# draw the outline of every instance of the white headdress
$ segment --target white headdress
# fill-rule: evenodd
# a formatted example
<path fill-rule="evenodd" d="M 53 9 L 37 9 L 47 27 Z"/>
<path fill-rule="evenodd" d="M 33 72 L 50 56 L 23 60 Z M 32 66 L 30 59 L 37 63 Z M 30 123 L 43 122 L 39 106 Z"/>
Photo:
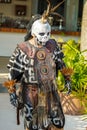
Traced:
<path fill-rule="evenodd" d="M 48 17 L 50 14 L 59 15 L 59 14 L 54 12 L 54 10 L 56 10 L 64 1 L 64 0 L 61 2 L 57 4 L 59 5 L 54 6 L 56 7 L 51 8 L 51 5 L 49 0 L 47 0 L 48 4 L 48 7 L 46 11 L 44 11 L 44 13 L 42 15 L 41 19 L 35 21 L 32 26 L 31 31 L 31 35 L 33 36 L 34 34 L 36 38 L 38 42 L 38 43 L 43 45 L 49 40 L 51 31 L 51 26 L 48 21 Z"/>

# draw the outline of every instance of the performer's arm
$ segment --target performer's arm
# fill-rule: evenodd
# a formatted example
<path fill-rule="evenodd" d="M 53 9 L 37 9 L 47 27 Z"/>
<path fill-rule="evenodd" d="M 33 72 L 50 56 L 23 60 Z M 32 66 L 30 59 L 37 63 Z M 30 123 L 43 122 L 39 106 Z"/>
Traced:
<path fill-rule="evenodd" d="M 23 52 L 21 52 L 20 48 L 17 47 L 14 52 L 9 61 L 9 62 L 7 66 L 9 70 L 9 74 L 8 81 L 4 83 L 4 86 L 8 85 L 7 86 L 10 97 L 10 101 L 13 106 L 18 107 L 19 103 L 18 105 L 18 95 L 16 93 L 16 84 L 18 81 L 19 83 L 21 79 L 23 74 L 24 68 L 24 64 L 22 58 L 23 60 Z"/>
<path fill-rule="evenodd" d="M 68 90 L 67 94 L 69 94 L 71 91 L 71 81 L 70 77 L 72 72 L 71 73 L 72 70 L 66 67 L 66 66 L 63 60 L 64 56 L 63 52 L 62 51 L 58 45 L 58 43 L 53 53 L 53 59 L 55 60 L 56 66 L 56 76 L 58 76 L 58 70 L 60 70 L 64 77 L 65 83 L 65 88 L 63 89 L 67 88 Z M 65 74 L 63 70 L 67 70 L 65 72 Z M 68 72 L 68 73 L 67 74 L 67 72 Z"/>

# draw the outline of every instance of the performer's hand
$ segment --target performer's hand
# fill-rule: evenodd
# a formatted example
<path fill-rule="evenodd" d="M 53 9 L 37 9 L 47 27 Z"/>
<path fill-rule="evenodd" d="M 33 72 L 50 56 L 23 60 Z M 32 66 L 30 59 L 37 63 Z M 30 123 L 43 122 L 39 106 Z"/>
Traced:
<path fill-rule="evenodd" d="M 18 107 L 18 102 L 16 93 L 10 93 L 10 101 L 13 106 Z"/>
<path fill-rule="evenodd" d="M 67 89 L 67 94 L 70 94 L 71 92 L 71 81 L 69 80 L 65 80 L 65 88 L 63 89 Z"/>
<path fill-rule="evenodd" d="M 66 88 L 68 90 L 67 93 L 68 94 L 72 93 L 71 92 L 71 78 L 70 78 L 73 73 L 73 69 L 72 68 L 68 68 L 64 67 L 61 71 L 64 76 L 65 82 L 65 86 L 63 90 L 62 90 L 63 92 Z"/>
<path fill-rule="evenodd" d="M 71 92 L 71 81 L 69 80 L 65 80 L 65 85 L 63 89 L 61 90 L 60 91 L 60 92 L 64 92 L 66 89 L 67 92 L 66 93 L 68 96 Z"/>

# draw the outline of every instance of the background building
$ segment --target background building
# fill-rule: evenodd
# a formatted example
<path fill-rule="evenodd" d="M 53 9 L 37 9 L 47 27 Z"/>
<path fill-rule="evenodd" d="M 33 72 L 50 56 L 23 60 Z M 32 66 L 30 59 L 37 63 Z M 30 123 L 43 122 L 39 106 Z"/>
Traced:
<path fill-rule="evenodd" d="M 46 10 L 47 6 L 47 1 L 45 0 L 0 0 L 0 25 L 3 25 L 3 22 L 7 21 L 5 22 L 11 21 L 10 25 L 8 26 L 12 26 L 12 22 L 13 22 L 12 20 L 16 19 L 16 22 L 20 22 L 21 26 L 20 28 L 22 28 L 26 26 L 27 20 L 29 21 L 30 17 L 35 14 L 37 13 L 42 14 L 45 8 Z M 52 16 L 54 17 L 53 24 L 53 29 L 57 29 L 57 30 L 59 29 L 67 31 L 79 31 L 81 30 L 81 26 L 82 14 L 84 3 L 85 0 L 65 0 L 65 2 L 55 11 L 57 12 L 63 16 L 64 18 L 64 20 L 60 20 L 62 19 L 59 17 Z M 54 6 L 58 4 L 58 3 L 62 1 L 63 0 L 51 0 L 51 5 Z M 61 29 L 61 23 L 63 27 Z M 10 20 L 8 20 L 9 18 L 10 16 Z M 21 22 L 22 20 L 22 24 Z"/>

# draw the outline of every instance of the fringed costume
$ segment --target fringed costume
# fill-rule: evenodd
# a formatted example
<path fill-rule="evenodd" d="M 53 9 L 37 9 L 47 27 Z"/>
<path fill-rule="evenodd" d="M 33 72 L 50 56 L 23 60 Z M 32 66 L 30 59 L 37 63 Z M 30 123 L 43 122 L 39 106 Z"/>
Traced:
<path fill-rule="evenodd" d="M 58 7 L 50 9 L 50 1 L 48 0 L 46 1 L 49 3 L 47 11 L 44 12 L 42 16 L 41 15 L 37 15 L 32 18 L 29 23 L 27 27 L 27 34 L 25 37 L 25 41 L 22 43 L 18 44 L 12 56 L 11 57 L 7 66 L 9 70 L 9 81 L 3 85 L 7 86 L 10 97 L 11 104 L 19 109 L 19 110 L 22 109 L 24 113 L 24 126 L 26 130 L 50 130 L 51 126 L 55 126 L 57 128 L 63 128 L 65 123 L 65 119 L 61 105 L 56 83 L 56 77 L 58 73 L 58 70 L 64 70 L 66 67 L 63 61 L 63 57 L 64 57 L 63 53 L 58 44 L 55 40 L 50 38 L 51 30 L 51 26 L 48 21 L 48 15 L 52 12 Z M 68 89 L 68 93 L 72 92 L 71 91 L 70 79 L 64 74 L 65 81 L 65 85 Z M 20 85 L 20 90 L 17 89 L 16 85 L 19 81 Z M 64 1 L 59 4 L 60 6 Z"/>
<path fill-rule="evenodd" d="M 46 45 L 41 48 L 37 48 L 30 44 L 28 41 L 18 45 L 13 54 L 9 62 L 8 66 L 10 73 L 11 80 L 15 80 L 21 82 L 21 84 L 22 94 L 21 92 L 22 99 L 20 103 L 19 97 L 15 94 L 17 93 L 11 93 L 11 99 L 12 101 L 12 97 L 16 100 L 11 103 L 15 106 L 19 105 L 20 106 L 24 108 L 25 124 L 30 130 L 37 130 L 41 129 L 45 130 L 46 129 L 51 125 L 53 125 L 59 128 L 61 128 L 64 126 L 65 120 L 65 118 L 62 109 L 59 96 L 57 90 L 57 86 L 55 81 L 56 75 L 56 71 L 58 71 L 58 69 L 61 69 L 66 66 L 65 65 L 63 62 L 62 57 L 63 59 L 63 54 L 59 47 L 53 39 L 49 39 L 51 40 L 47 41 Z M 55 69 L 58 68 L 57 70 Z M 56 65 L 57 63 L 57 67 Z"/>

